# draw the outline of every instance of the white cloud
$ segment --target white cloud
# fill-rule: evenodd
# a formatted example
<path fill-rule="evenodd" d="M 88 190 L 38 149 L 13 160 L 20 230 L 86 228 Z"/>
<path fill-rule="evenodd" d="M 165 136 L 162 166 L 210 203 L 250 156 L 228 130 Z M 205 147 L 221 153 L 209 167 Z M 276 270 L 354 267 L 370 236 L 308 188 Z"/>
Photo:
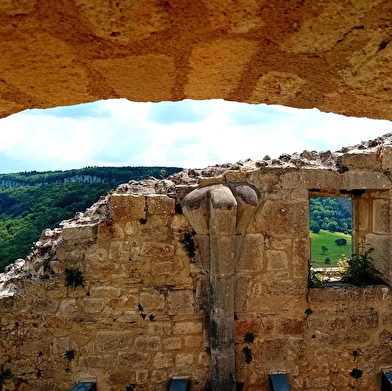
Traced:
<path fill-rule="evenodd" d="M 280 106 L 248 105 L 220 100 L 167 103 L 158 109 L 159 104 L 130 102 L 125 99 L 102 101 L 73 108 L 60 108 L 49 110 L 30 110 L 0 120 L 0 172 L 32 170 L 43 170 L 66 169 L 91 165 L 172 165 L 186 167 L 204 167 L 210 164 L 230 162 L 248 158 L 261 159 L 266 155 L 277 157 L 283 153 L 301 152 L 305 149 L 334 150 L 392 132 L 392 123 L 388 121 L 375 121 L 368 119 L 359 119 L 321 113 L 317 109 L 303 110 Z"/>

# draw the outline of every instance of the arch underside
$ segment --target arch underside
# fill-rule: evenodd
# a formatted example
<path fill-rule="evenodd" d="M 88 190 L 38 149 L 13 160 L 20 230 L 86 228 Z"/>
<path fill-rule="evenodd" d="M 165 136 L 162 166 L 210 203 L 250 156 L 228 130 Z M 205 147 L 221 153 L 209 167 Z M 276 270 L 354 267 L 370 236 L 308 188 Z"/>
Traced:
<path fill-rule="evenodd" d="M 176 101 L 184 99 L 221 99 L 251 103 L 278 104 L 301 108 L 313 108 L 352 116 L 391 119 L 390 78 L 392 72 L 389 17 L 392 5 L 388 0 L 359 1 L 348 3 L 342 0 L 332 0 L 327 2 L 247 0 L 232 2 L 224 0 L 144 0 L 136 2 L 132 0 L 57 0 L 53 3 L 36 0 L 7 1 L 0 2 L 0 32 L 2 52 L 0 56 L 0 118 L 30 108 L 45 108 L 76 104 L 111 98 L 126 98 L 132 101 Z"/>

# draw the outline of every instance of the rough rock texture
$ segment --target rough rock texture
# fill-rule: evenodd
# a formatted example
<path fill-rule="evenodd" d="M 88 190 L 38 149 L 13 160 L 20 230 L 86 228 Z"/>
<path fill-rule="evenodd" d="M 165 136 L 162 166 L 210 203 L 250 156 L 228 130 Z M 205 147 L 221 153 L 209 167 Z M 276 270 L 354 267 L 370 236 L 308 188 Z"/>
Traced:
<path fill-rule="evenodd" d="M 48 2 L 37 0 L 2 0 L 0 4 L 0 35 L 2 52 L 0 58 L 0 118 L 28 108 L 44 108 L 123 97 L 133 101 L 152 101 L 220 98 L 242 102 L 279 104 L 303 108 L 317 107 L 321 110 L 357 116 L 392 119 L 391 85 L 392 53 L 390 22 L 392 3 L 387 0 L 352 1 L 332 0 L 326 2 L 266 0 L 241 0 L 237 1 L 215 0 L 144 0 L 136 2 L 132 0 L 59 0 Z"/>
<path fill-rule="evenodd" d="M 99 390 L 117 391 L 126 389 L 164 391 L 173 376 L 189 377 L 194 391 L 236 390 L 241 382 L 245 391 L 269 390 L 268 374 L 272 371 L 286 371 L 292 391 L 314 390 L 357 391 L 380 390 L 381 369 L 390 368 L 392 329 L 391 289 L 389 285 L 356 287 L 343 283 L 320 289 L 308 289 L 308 260 L 310 256 L 309 221 L 309 198 L 315 196 L 351 196 L 353 208 L 353 239 L 355 247 L 363 242 L 373 244 L 375 265 L 387 283 L 392 283 L 392 216 L 392 134 L 332 153 L 310 151 L 254 162 L 250 160 L 198 170 L 186 170 L 162 180 L 133 181 L 119 186 L 114 192 L 54 230 L 45 230 L 28 257 L 9 266 L 0 277 L 0 388 L 11 390 L 68 390 L 79 381 L 95 381 Z M 76 270 L 84 276 L 84 284 L 73 289 L 66 277 Z M 245 336 L 253 333 L 252 361 L 244 356 Z M 358 380 L 350 375 L 355 368 L 363 372 Z"/>

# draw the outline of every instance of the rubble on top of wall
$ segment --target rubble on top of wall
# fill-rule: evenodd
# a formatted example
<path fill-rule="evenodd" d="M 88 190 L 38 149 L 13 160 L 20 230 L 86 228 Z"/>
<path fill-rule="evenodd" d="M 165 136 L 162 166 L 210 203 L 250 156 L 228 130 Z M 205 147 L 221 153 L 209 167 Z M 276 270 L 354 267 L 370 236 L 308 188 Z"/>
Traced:
<path fill-rule="evenodd" d="M 156 194 L 182 198 L 189 191 L 199 186 L 204 178 L 224 178 L 229 172 L 238 171 L 248 172 L 273 168 L 316 169 L 343 172 L 353 169 L 384 169 L 381 163 L 386 145 L 392 152 L 392 133 L 372 140 L 364 141 L 359 144 L 349 147 L 345 147 L 336 152 L 326 151 L 319 152 L 306 150 L 301 153 L 283 154 L 273 160 L 270 156 L 266 156 L 261 160 L 251 160 L 239 161 L 233 164 L 229 163 L 207 167 L 203 169 L 187 169 L 163 179 L 150 178 L 146 180 L 138 181 L 132 180 L 128 183 L 119 185 L 113 194 L 124 194 L 151 195 Z M 35 243 L 31 253 L 24 259 L 19 259 L 14 263 L 6 267 L 5 273 L 0 274 L 0 297 L 19 295 L 22 290 L 21 280 L 33 281 L 51 277 L 48 273 L 50 261 L 56 258 L 56 247 L 63 241 L 62 234 L 64 229 L 97 224 L 110 218 L 108 204 L 110 195 L 104 196 L 83 213 L 76 213 L 74 218 L 60 222 L 60 228 L 44 230 L 39 240 Z M 386 167 L 392 166 L 392 157 L 388 157 Z"/>

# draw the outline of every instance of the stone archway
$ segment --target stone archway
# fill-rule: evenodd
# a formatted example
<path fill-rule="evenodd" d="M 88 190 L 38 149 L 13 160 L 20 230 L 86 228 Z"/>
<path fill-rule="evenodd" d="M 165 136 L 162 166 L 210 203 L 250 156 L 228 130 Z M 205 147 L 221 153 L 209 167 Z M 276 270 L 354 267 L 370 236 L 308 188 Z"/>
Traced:
<path fill-rule="evenodd" d="M 130 0 L 111 2 L 104 0 L 62 0 L 47 2 L 21 0 L 15 1 L 6 0 L 0 3 L 0 26 L 2 53 L 0 60 L 0 118 L 28 108 L 44 108 L 82 103 L 103 99 L 124 97 L 133 101 L 153 101 L 219 98 L 243 102 L 279 104 L 302 108 L 317 107 L 321 110 L 349 115 L 392 119 L 392 105 L 390 98 L 391 50 L 388 18 L 392 6 L 388 0 L 377 0 L 347 3 L 341 0 L 318 3 L 301 1 L 236 1 L 145 0 L 137 3 Z"/>

